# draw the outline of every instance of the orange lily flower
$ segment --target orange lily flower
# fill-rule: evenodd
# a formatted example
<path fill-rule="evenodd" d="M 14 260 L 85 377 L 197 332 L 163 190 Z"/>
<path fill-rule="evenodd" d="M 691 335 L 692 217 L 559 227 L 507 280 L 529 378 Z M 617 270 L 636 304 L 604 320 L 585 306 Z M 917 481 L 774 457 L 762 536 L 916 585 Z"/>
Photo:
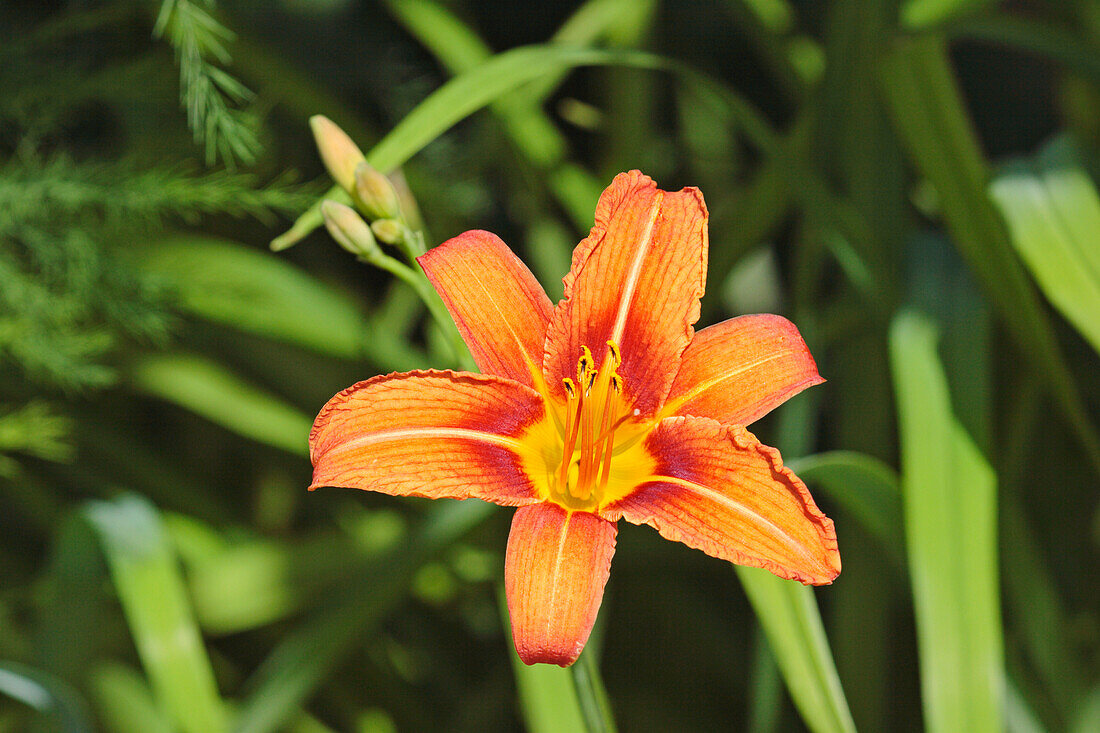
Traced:
<path fill-rule="evenodd" d="M 801 336 L 790 321 L 775 315 L 745 315 L 693 332 L 705 283 L 708 250 L 707 209 L 697 188 L 667 193 L 638 171 L 618 175 L 599 200 L 591 234 L 575 249 L 563 300 L 554 307 L 532 274 L 496 235 L 469 231 L 429 251 L 418 260 L 444 301 L 482 372 L 420 371 L 374 377 L 335 395 L 321 411 L 310 434 L 313 485 L 350 487 L 403 496 L 476 498 L 516 508 L 507 545 L 504 578 L 515 646 L 524 663 L 573 664 L 587 641 L 600 605 L 615 545 L 618 519 L 653 526 L 661 535 L 725 560 L 766 569 L 779 576 L 809 584 L 830 584 L 841 568 L 833 524 L 814 503 L 804 484 L 782 463 L 778 450 L 762 445 L 745 427 L 799 391 L 823 381 Z"/>

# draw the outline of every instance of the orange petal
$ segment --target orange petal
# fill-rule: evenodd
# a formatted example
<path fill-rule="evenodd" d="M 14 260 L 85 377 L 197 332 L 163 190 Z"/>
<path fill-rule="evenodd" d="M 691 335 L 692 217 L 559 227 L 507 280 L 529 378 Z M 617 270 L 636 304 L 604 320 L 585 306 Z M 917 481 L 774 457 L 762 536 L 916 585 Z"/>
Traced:
<path fill-rule="evenodd" d="M 833 523 L 817 508 L 804 484 L 782 463 L 778 450 L 763 445 L 743 427 L 722 425 L 707 418 L 675 417 L 664 419 L 647 439 L 646 446 L 658 463 L 655 475 L 628 496 L 600 512 L 609 521 L 621 517 L 633 523 L 652 525 L 664 536 L 734 563 L 764 568 L 781 577 L 809 584 L 828 584 L 839 574 L 841 565 Z"/>
<path fill-rule="evenodd" d="M 698 331 L 684 353 L 665 406 L 665 413 L 712 418 L 726 424 L 750 424 L 802 390 L 822 382 L 813 358 L 794 324 L 781 316 L 762 314 L 736 317 Z"/>
<path fill-rule="evenodd" d="M 518 508 L 513 520 L 507 547 L 505 569 L 506 596 L 511 619 L 514 644 L 520 657 L 526 664 L 553 663 L 564 667 L 573 663 L 581 652 L 589 636 L 600 606 L 615 546 L 616 525 L 588 512 L 568 512 L 552 502 Z"/>
<path fill-rule="evenodd" d="M 537 386 L 535 380 L 540 378 L 546 328 L 552 311 L 552 304 L 533 274 L 496 235 L 482 231 L 469 231 L 434 248 L 417 259 L 442 298 L 482 372 L 508 378 L 530 386 Z"/>
<path fill-rule="evenodd" d="M 566 299 L 557 306 L 547 332 L 544 368 L 550 389 L 564 400 L 562 378 L 575 376 L 583 345 L 589 347 L 600 363 L 610 339 L 621 348 L 622 363 L 618 370 L 628 396 L 643 415 L 653 414 L 662 403 L 674 378 L 680 356 L 692 337 L 692 325 L 699 316 L 699 299 L 704 291 L 707 256 L 707 211 L 699 190 L 690 188 L 674 193 L 660 191 L 651 179 L 636 171 L 618 175 L 602 196 L 596 210 L 595 226 L 574 252 L 571 272 L 564 278 Z"/>
<path fill-rule="evenodd" d="M 517 450 L 523 450 L 516 436 L 545 415 L 541 395 L 521 384 L 494 376 L 444 371 L 423 371 L 375 377 L 357 384 L 333 397 L 319 413 L 310 435 L 310 452 L 315 471 L 310 489 L 325 486 L 356 488 L 396 495 L 435 498 L 477 498 L 503 505 L 517 506 L 537 501 L 535 489 L 523 469 Z"/>

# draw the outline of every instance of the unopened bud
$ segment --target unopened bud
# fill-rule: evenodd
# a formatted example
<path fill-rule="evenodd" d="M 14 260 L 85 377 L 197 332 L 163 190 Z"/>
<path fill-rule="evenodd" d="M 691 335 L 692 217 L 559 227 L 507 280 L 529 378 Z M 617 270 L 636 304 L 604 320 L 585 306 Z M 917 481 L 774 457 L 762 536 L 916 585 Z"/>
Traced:
<path fill-rule="evenodd" d="M 382 255 L 369 226 L 353 209 L 343 204 L 330 200 L 325 200 L 322 204 L 321 209 L 326 228 L 341 247 L 358 257 L 369 260 Z"/>
<path fill-rule="evenodd" d="M 369 218 L 373 220 L 388 219 L 401 219 L 401 210 L 398 196 L 394 187 L 387 177 L 377 170 L 364 160 L 356 166 L 354 173 L 355 187 L 355 193 Z"/>
<path fill-rule="evenodd" d="M 325 166 L 333 180 L 341 187 L 350 193 L 355 189 L 355 171 L 357 166 L 365 160 L 363 153 L 347 134 L 328 118 L 321 115 L 316 115 L 310 118 L 310 125 L 320 154 Z"/>
<path fill-rule="evenodd" d="M 381 241 L 391 245 L 398 245 L 404 242 L 408 241 L 411 232 L 407 226 L 398 220 L 392 219 L 382 219 L 372 222 L 371 228 L 376 238 Z"/>

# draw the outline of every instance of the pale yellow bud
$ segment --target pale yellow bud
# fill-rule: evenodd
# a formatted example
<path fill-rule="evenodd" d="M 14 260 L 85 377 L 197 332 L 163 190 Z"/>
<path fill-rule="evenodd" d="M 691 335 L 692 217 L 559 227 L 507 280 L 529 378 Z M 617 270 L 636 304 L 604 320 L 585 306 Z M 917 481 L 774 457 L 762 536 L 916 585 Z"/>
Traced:
<path fill-rule="evenodd" d="M 369 260 L 382 255 L 371 229 L 355 210 L 343 204 L 330 200 L 322 202 L 321 211 L 327 230 L 340 246 L 358 257 Z"/>
<path fill-rule="evenodd" d="M 364 160 L 356 166 L 354 173 L 356 195 L 368 217 L 373 220 L 388 219 L 402 219 L 398 195 L 394 187 L 387 177 L 377 170 Z"/>
<path fill-rule="evenodd" d="M 347 134 L 328 118 L 321 115 L 316 115 L 310 118 L 310 125 L 320 154 L 325 166 L 335 183 L 350 193 L 355 189 L 355 171 L 357 166 L 366 160 L 363 153 Z"/>
<path fill-rule="evenodd" d="M 408 227 L 398 220 L 392 219 L 381 219 L 372 222 L 371 227 L 376 238 L 381 241 L 391 245 L 398 245 L 406 241 L 411 233 Z"/>

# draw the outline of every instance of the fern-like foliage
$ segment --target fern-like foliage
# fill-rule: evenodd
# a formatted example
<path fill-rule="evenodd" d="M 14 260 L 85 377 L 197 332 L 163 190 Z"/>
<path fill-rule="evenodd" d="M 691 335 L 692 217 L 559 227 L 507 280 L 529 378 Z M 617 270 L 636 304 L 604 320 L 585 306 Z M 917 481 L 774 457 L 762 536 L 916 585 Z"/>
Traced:
<path fill-rule="evenodd" d="M 154 35 L 166 39 L 174 48 L 179 66 L 181 102 L 187 112 L 187 120 L 197 142 L 204 144 L 207 165 L 212 165 L 219 160 L 231 168 L 239 161 L 247 164 L 254 161 L 260 147 L 256 132 L 256 121 L 240 107 L 253 99 L 252 92 L 222 68 L 232 62 L 228 46 L 235 36 L 210 13 L 214 6 L 213 0 L 163 0 L 154 29 Z"/>
<path fill-rule="evenodd" d="M 46 160 L 33 156 L 22 156 L 0 167 L 0 206 L 11 215 L 0 220 L 0 236 L 14 227 L 43 222 L 74 221 L 114 227 L 129 225 L 161 223 L 166 216 L 175 215 L 191 223 L 204 214 L 225 213 L 237 216 L 252 216 L 264 221 L 271 221 L 275 212 L 294 213 L 308 206 L 321 191 L 321 187 L 296 185 L 287 174 L 261 187 L 254 175 L 229 171 L 196 174 L 186 164 L 145 168 L 128 161 L 90 161 L 78 163 L 62 154 Z"/>

